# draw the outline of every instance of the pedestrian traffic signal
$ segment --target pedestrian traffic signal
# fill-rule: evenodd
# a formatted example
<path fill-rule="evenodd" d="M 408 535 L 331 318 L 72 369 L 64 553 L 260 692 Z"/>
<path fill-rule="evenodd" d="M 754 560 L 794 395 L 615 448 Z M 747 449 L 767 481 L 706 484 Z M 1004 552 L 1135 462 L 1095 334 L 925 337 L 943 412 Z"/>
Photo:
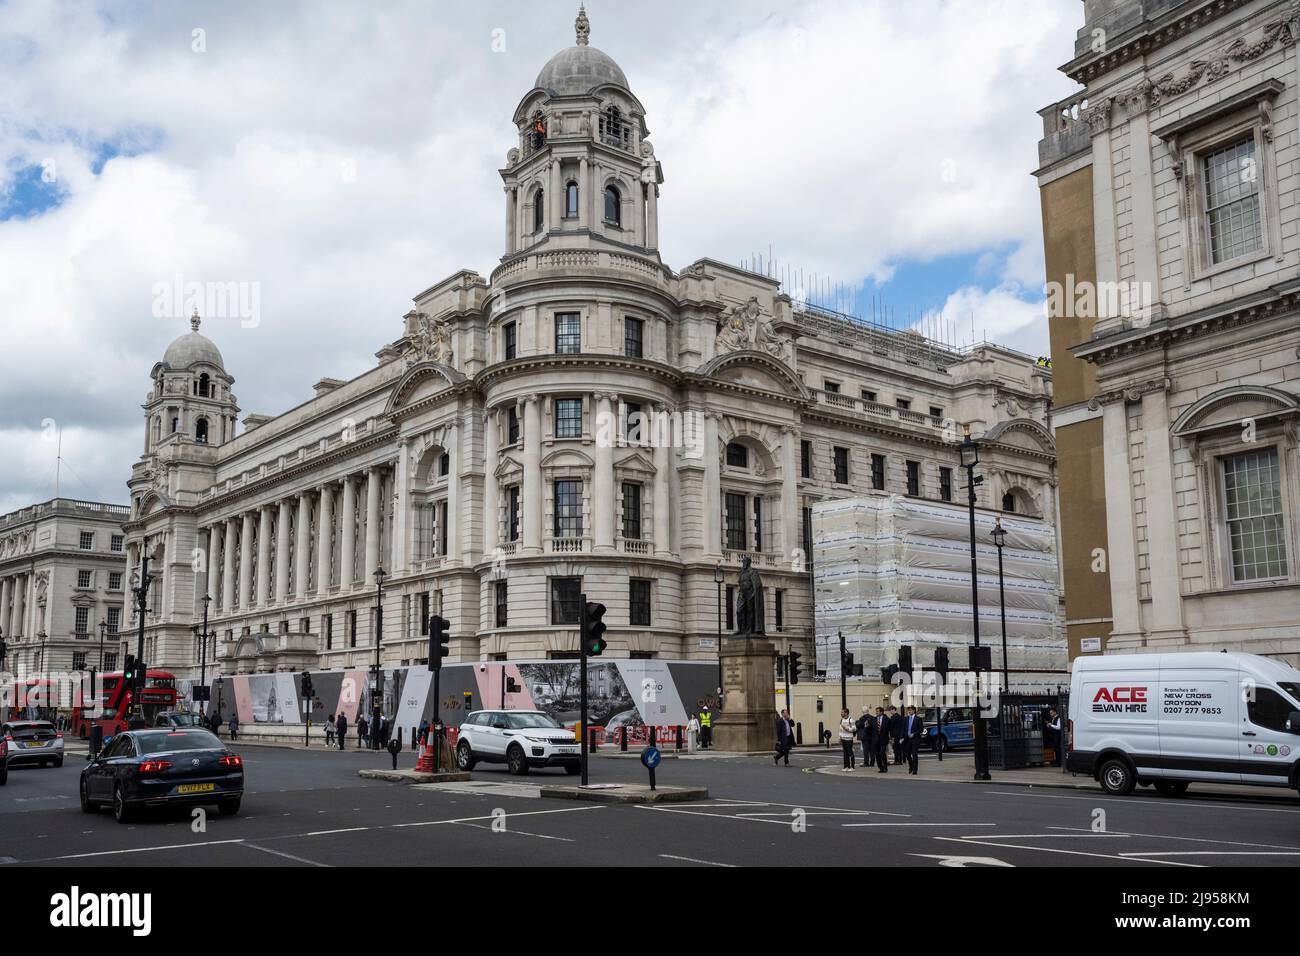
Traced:
<path fill-rule="evenodd" d="M 432 615 L 429 620 L 430 645 L 428 663 L 428 670 L 436 671 L 441 670 L 443 659 L 449 655 L 449 636 L 450 622 L 437 615 Z"/>
<path fill-rule="evenodd" d="M 947 647 L 939 647 L 935 649 L 935 655 L 934 670 L 941 676 L 946 677 L 949 670 L 949 651 Z"/>
<path fill-rule="evenodd" d="M 787 670 L 789 683 L 793 685 L 799 683 L 800 669 L 800 661 L 801 655 L 798 651 L 791 650 L 788 655 L 788 659 Z"/>
<path fill-rule="evenodd" d="M 301 692 L 303 699 L 309 702 L 314 698 L 314 690 L 311 676 L 309 672 L 305 671 L 300 674 L 301 680 Z"/>
<path fill-rule="evenodd" d="M 909 675 L 913 673 L 913 648 L 909 645 L 902 645 L 899 650 L 898 670 Z"/>
<path fill-rule="evenodd" d="M 603 623 L 603 617 L 606 612 L 606 606 L 596 602 L 586 602 L 583 615 L 583 639 L 587 656 L 600 656 L 607 647 L 607 643 L 603 636 L 607 626 Z"/>

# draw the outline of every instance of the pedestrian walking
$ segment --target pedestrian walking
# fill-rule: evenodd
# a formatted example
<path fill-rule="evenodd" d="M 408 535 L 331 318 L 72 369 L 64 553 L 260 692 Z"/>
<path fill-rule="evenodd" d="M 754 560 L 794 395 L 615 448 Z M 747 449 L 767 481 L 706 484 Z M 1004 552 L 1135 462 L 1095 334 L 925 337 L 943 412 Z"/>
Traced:
<path fill-rule="evenodd" d="M 888 750 L 891 738 L 889 718 L 883 707 L 877 707 L 875 712 L 874 741 L 876 766 L 879 773 L 885 773 L 888 769 Z"/>
<path fill-rule="evenodd" d="M 919 775 L 919 751 L 920 741 L 925 732 L 923 718 L 918 714 L 915 706 L 909 706 L 907 716 L 905 720 L 905 749 L 910 775 Z"/>
<path fill-rule="evenodd" d="M 218 710 L 209 720 L 209 728 L 214 735 L 220 737 L 220 732 L 223 721 L 222 716 Z"/>
<path fill-rule="evenodd" d="M 780 763 L 784 758 L 784 764 L 789 767 L 789 756 L 794 744 L 794 727 L 788 709 L 783 709 L 776 722 L 776 750 L 774 758 L 774 764 Z"/>
<path fill-rule="evenodd" d="M 848 708 L 844 708 L 841 713 L 839 737 L 843 753 L 843 771 L 851 771 L 854 767 L 855 760 L 854 741 L 856 726 Z"/>
<path fill-rule="evenodd" d="M 363 750 L 369 747 L 369 723 L 365 716 L 362 715 L 357 718 L 357 729 L 359 745 Z"/>
<path fill-rule="evenodd" d="M 1055 707 L 1049 708 L 1047 719 L 1048 739 L 1053 751 L 1053 766 L 1058 767 L 1062 766 L 1062 720 Z"/>
<path fill-rule="evenodd" d="M 232 712 L 228 724 L 231 741 L 237 740 L 238 727 L 239 725 L 237 714 Z"/>
<path fill-rule="evenodd" d="M 874 739 L 874 719 L 869 705 L 863 704 L 862 713 L 856 722 L 855 726 L 862 749 L 863 761 L 864 768 L 871 766 L 875 762 Z"/>
<path fill-rule="evenodd" d="M 336 726 L 335 719 L 335 715 L 330 714 L 324 725 L 324 730 L 327 746 L 333 746 Z"/>
<path fill-rule="evenodd" d="M 701 747 L 706 750 L 710 749 L 712 744 L 712 714 L 707 704 L 702 707 L 699 719 L 701 738 Z"/>
<path fill-rule="evenodd" d="M 338 748 L 341 752 L 345 749 L 345 745 L 348 726 L 346 715 L 343 712 L 337 715 L 336 724 L 336 735 L 338 743 Z M 361 726 L 359 721 L 358 727 Z"/>
<path fill-rule="evenodd" d="M 695 754 L 699 746 L 701 727 L 700 721 L 695 713 L 691 713 L 686 726 L 688 754 Z"/>
<path fill-rule="evenodd" d="M 901 765 L 904 761 L 905 718 L 892 704 L 888 709 L 890 731 L 893 753 L 893 765 Z"/>

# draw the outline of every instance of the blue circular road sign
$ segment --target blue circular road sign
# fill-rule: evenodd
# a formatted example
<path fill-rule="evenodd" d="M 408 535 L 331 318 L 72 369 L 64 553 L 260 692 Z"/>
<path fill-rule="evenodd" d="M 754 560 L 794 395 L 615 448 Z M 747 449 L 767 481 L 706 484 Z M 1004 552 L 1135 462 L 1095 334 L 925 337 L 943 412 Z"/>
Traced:
<path fill-rule="evenodd" d="M 661 753 L 658 748 L 651 746 L 647 746 L 641 753 L 641 761 L 646 768 L 653 770 L 658 766 L 661 760 Z"/>

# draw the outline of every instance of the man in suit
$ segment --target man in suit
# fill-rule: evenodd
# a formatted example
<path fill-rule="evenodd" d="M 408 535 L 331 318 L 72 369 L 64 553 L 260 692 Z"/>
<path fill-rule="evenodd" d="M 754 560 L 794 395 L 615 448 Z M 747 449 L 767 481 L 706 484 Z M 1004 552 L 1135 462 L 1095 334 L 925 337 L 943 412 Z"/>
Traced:
<path fill-rule="evenodd" d="M 774 757 L 774 764 L 779 763 L 784 759 L 784 764 L 789 767 L 789 756 L 794 743 L 794 727 L 788 709 L 783 709 L 776 722 L 776 753 Z"/>
<path fill-rule="evenodd" d="M 863 705 L 862 714 L 856 722 L 857 733 L 862 746 L 864 768 L 870 766 L 875 763 L 874 719 L 869 705 Z"/>
<path fill-rule="evenodd" d="M 905 719 L 902 714 L 898 712 L 897 708 L 892 705 L 888 708 L 890 734 L 893 752 L 893 763 L 898 766 L 904 762 Z"/>
<path fill-rule="evenodd" d="M 904 745 L 910 774 L 915 775 L 919 774 L 919 751 L 920 741 L 925 732 L 923 718 L 918 714 L 915 706 L 908 706 L 904 725 Z"/>
<path fill-rule="evenodd" d="M 344 713 L 339 713 L 336 723 L 336 732 L 338 743 L 338 747 L 341 751 L 345 749 L 345 745 L 348 727 L 348 722 Z"/>
<path fill-rule="evenodd" d="M 872 734 L 875 753 L 875 762 L 879 773 L 887 773 L 888 765 L 887 750 L 891 739 L 889 718 L 882 707 L 876 707 L 873 730 Z"/>

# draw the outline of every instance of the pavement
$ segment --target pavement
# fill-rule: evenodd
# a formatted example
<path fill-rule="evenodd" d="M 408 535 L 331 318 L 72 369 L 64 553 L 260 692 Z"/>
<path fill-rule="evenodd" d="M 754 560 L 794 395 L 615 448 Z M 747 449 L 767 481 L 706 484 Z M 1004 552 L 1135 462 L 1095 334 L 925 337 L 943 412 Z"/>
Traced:
<path fill-rule="evenodd" d="M 923 757 L 921 775 L 838 772 L 839 751 L 808 748 L 793 753 L 790 766 L 774 766 L 770 758 L 698 754 L 663 762 L 656 773 L 660 787 L 708 787 L 709 798 L 666 804 L 600 804 L 540 795 L 543 788 L 572 782 L 558 769 L 515 778 L 496 765 L 474 770 L 470 781 L 409 784 L 361 778 L 358 771 L 392 769 L 388 753 L 264 747 L 234 743 L 247 767 L 248 787 L 240 816 L 158 814 L 121 826 L 107 813 L 81 814 L 75 794 L 83 759 L 70 758 L 62 768 L 14 768 L 0 794 L 0 871 L 7 866 L 495 866 L 502 865 L 709 866 L 798 865 L 1159 867 L 1300 865 L 1300 801 L 1292 790 L 1255 790 L 1239 793 L 1195 786 L 1184 798 L 1165 798 L 1143 789 L 1126 798 L 1106 796 L 1092 781 L 1042 786 L 1053 770 L 995 774 L 992 783 L 954 787 L 970 770 L 969 756 Z M 635 761 L 598 756 L 590 765 L 591 782 L 645 785 L 648 775 Z M 413 769 L 415 756 L 408 751 L 399 756 L 399 768 Z"/>

